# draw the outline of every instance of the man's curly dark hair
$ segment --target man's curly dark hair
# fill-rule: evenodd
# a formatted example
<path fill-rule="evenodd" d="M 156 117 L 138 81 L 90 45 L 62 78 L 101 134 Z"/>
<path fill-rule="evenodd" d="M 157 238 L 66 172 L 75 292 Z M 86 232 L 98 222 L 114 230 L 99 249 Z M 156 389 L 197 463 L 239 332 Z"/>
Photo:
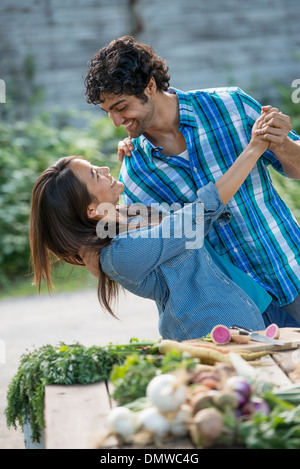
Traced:
<path fill-rule="evenodd" d="M 168 91 L 170 77 L 164 60 L 158 57 L 151 46 L 136 42 L 131 36 L 125 36 L 114 40 L 109 45 L 99 50 L 89 63 L 90 67 L 85 81 L 86 91 L 86 99 L 88 103 L 97 104 L 103 102 L 105 94 L 121 94 L 134 95 L 143 100 L 148 101 L 144 91 L 152 77 L 154 77 L 158 91 Z"/>

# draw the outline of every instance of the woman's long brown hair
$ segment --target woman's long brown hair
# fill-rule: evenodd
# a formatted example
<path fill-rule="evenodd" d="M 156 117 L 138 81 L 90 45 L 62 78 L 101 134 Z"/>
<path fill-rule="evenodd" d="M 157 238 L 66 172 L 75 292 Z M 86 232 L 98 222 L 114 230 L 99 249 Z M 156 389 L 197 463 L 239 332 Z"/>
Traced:
<path fill-rule="evenodd" d="M 69 164 L 74 158 L 81 158 L 77 156 L 63 157 L 43 172 L 35 183 L 32 194 L 30 225 L 29 235 L 31 252 L 31 258 L 34 274 L 34 282 L 40 290 L 42 280 L 46 280 L 49 292 L 52 290 L 51 271 L 54 256 L 73 265 L 85 265 L 79 254 L 80 248 L 87 247 L 91 250 L 95 249 L 99 253 L 101 248 L 108 246 L 112 238 L 100 238 L 96 236 L 96 227 L 98 220 L 87 218 L 87 207 L 94 199 L 87 189 L 86 185 L 79 180 L 72 171 Z M 118 285 L 107 276 L 102 270 L 99 261 L 98 294 L 99 303 L 115 317 L 111 307 L 112 300 L 117 298 Z"/>

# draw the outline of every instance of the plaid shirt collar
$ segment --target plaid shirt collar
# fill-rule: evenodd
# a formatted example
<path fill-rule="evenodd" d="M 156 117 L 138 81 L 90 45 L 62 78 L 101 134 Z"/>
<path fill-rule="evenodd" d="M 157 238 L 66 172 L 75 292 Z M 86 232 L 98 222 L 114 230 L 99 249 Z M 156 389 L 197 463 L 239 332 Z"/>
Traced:
<path fill-rule="evenodd" d="M 169 88 L 169 93 L 176 94 L 178 98 L 179 106 L 179 130 L 182 126 L 186 126 L 186 125 L 197 128 L 198 126 L 194 113 L 194 110 L 189 93 L 186 93 L 175 88 Z M 151 162 L 153 157 L 162 157 L 161 152 L 163 148 L 159 146 L 155 146 L 142 134 L 138 139 L 139 144 Z"/>

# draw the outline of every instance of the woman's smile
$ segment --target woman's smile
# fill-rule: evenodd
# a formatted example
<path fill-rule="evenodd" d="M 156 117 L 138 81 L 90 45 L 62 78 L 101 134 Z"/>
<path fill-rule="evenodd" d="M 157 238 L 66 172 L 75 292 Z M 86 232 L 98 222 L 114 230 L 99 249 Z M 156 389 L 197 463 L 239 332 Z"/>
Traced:
<path fill-rule="evenodd" d="M 86 184 L 88 190 L 92 196 L 97 202 L 98 204 L 103 203 L 110 203 L 116 205 L 124 189 L 124 185 L 110 174 L 110 169 L 107 167 L 101 167 L 93 166 L 91 163 L 84 159 L 76 158 L 70 164 L 70 168 L 79 179 Z"/>

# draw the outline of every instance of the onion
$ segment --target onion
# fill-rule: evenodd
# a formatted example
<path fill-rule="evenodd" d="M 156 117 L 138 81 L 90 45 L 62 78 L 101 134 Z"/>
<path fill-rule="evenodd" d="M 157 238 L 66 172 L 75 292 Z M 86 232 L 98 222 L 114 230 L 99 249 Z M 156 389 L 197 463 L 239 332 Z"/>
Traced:
<path fill-rule="evenodd" d="M 166 417 L 162 415 L 156 407 L 149 407 L 139 412 L 138 419 L 138 426 L 142 429 L 146 430 L 155 435 L 159 437 L 163 437 L 167 435 L 170 430 L 170 425 L 169 421 Z"/>
<path fill-rule="evenodd" d="M 181 437 L 186 435 L 188 431 L 188 424 L 192 416 L 192 411 L 190 406 L 186 404 L 183 404 L 176 414 L 174 418 L 170 421 L 170 432 L 173 436 L 180 437 Z"/>
<path fill-rule="evenodd" d="M 112 433 L 116 434 L 125 439 L 129 437 L 135 433 L 137 429 L 136 416 L 134 412 L 129 409 L 125 407 L 116 407 L 109 412 L 108 419 L 108 424 L 110 429 Z"/>
<path fill-rule="evenodd" d="M 180 407 L 186 400 L 186 389 L 185 385 L 179 382 L 177 378 L 173 375 L 169 374 L 163 374 L 155 377 L 151 380 L 147 387 L 146 394 L 150 402 L 162 412 L 167 413 L 177 411 Z"/>

